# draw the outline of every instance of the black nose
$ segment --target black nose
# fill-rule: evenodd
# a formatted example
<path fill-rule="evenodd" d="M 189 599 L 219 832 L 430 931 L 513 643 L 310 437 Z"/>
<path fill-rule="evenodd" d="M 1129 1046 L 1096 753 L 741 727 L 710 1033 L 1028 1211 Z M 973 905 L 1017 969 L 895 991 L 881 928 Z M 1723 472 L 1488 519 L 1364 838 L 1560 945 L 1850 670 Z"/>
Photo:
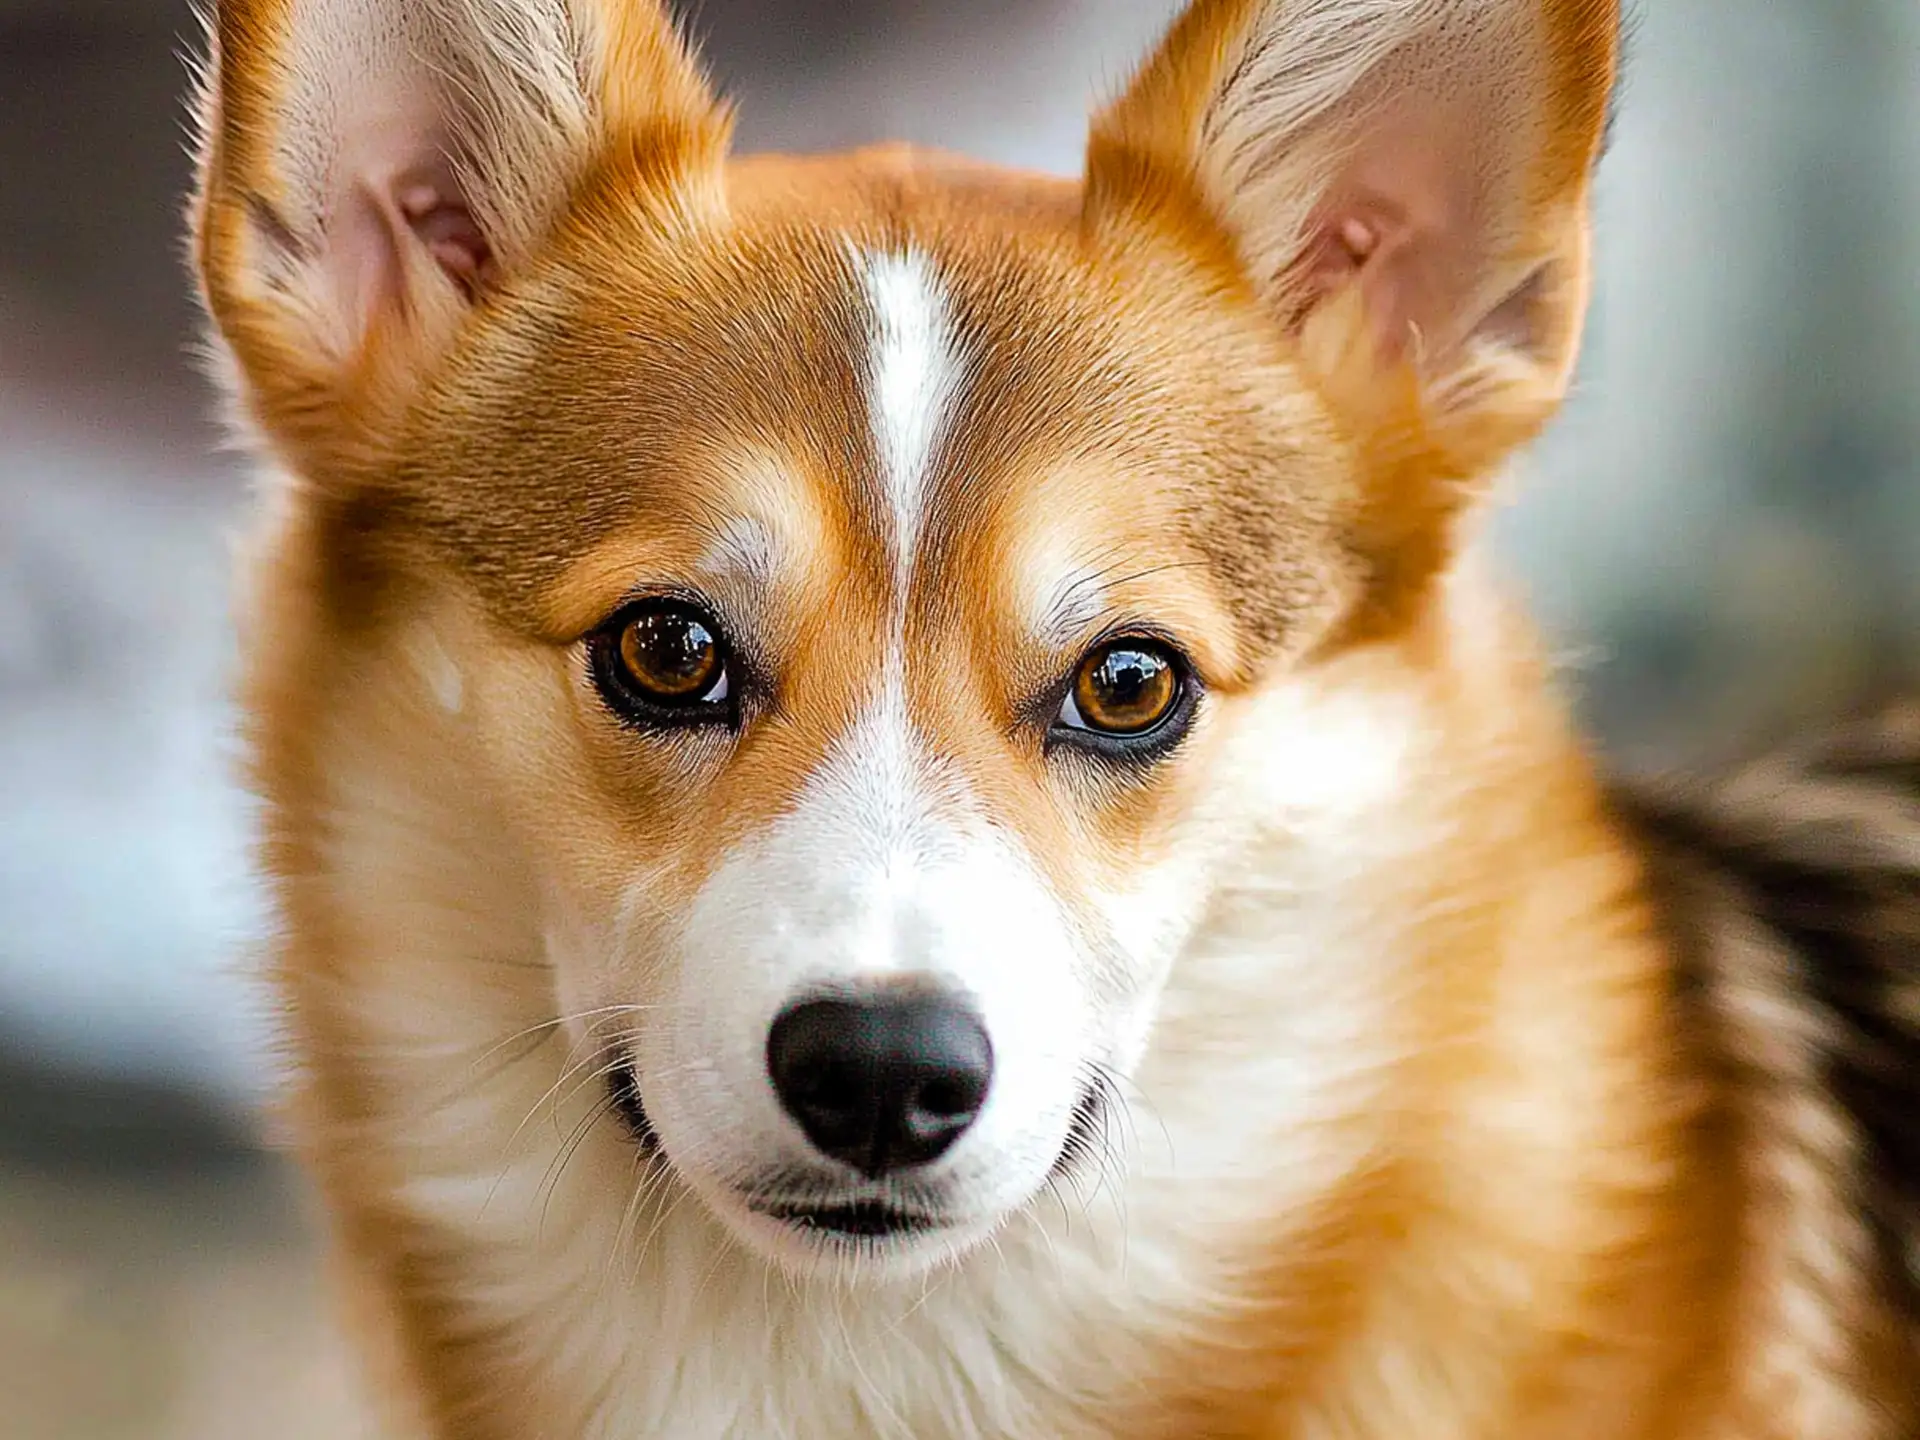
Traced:
<path fill-rule="evenodd" d="M 780 1014 L 770 1032 L 767 1050 L 769 1074 L 782 1104 L 818 1150 L 874 1176 L 932 1162 L 975 1121 L 987 1097 L 992 1071 L 991 1047 L 984 1027 L 965 1005 L 951 998 L 914 995 L 861 1000 L 825 999 L 801 1003 Z"/>

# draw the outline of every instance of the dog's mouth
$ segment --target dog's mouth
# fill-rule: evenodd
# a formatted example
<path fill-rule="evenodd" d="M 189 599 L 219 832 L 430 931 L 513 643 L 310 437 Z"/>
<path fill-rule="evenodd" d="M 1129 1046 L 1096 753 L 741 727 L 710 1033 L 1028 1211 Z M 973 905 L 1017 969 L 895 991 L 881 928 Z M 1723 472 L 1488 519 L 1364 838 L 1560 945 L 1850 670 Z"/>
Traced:
<path fill-rule="evenodd" d="M 871 1241 L 912 1238 L 951 1227 L 953 1223 L 927 1208 L 905 1205 L 880 1197 L 801 1199 L 755 1197 L 748 1206 L 756 1214 L 810 1236 L 843 1241 Z M 1100 1089 L 1089 1087 L 1075 1106 L 1068 1135 L 1049 1178 L 1057 1181 L 1088 1160 L 1096 1150 L 1105 1116 L 1105 1096 Z M 630 1062 L 611 1069 L 608 1079 L 611 1104 L 631 1140 L 647 1155 L 660 1154 L 660 1141 L 646 1110 L 637 1075 Z"/>
<path fill-rule="evenodd" d="M 757 1202 L 750 1207 L 757 1213 L 807 1233 L 841 1239 L 884 1239 L 912 1237 L 947 1227 L 948 1223 L 932 1215 L 899 1207 L 881 1199 L 866 1199 L 833 1203 Z"/>

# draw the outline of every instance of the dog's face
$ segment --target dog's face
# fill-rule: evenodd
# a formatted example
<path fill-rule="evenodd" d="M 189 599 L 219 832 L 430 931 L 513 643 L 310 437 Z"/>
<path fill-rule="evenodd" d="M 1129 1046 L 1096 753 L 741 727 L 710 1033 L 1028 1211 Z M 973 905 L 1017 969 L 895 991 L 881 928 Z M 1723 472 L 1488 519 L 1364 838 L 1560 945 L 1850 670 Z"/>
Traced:
<path fill-rule="evenodd" d="M 1349 472 L 1336 426 L 1256 325 L 1176 268 L 1072 252 L 1072 193 L 1059 186 L 1025 197 L 1041 212 L 891 235 L 879 218 L 820 227 L 800 205 L 764 219 L 782 246 L 711 246 L 612 274 L 561 244 L 537 273 L 542 306 L 502 317 L 424 408 L 412 454 L 444 552 L 488 557 L 503 570 L 469 586 L 490 621 L 458 658 L 476 713 L 490 718 L 487 783 L 535 826 L 560 1003 L 610 1050 L 614 1078 L 676 1169 L 743 1228 L 791 1250 L 846 1230 L 947 1247 L 1023 1204 L 1105 1124 L 1106 1089 L 1138 1058 L 1159 986 L 1206 893 L 1192 823 L 1237 783 L 1207 761 L 1259 670 L 1318 637 L 1354 583 L 1333 520 Z M 834 183 L 868 188 L 880 213 L 899 174 L 880 160 Z M 1133 291 L 1152 301 L 1115 314 L 1103 297 Z"/>
<path fill-rule="evenodd" d="M 1408 631 L 1444 569 L 1469 485 L 1542 422 L 1566 380 L 1584 285 L 1582 204 L 1612 58 L 1599 4 L 1200 4 L 1095 131 L 1085 186 L 1004 176 L 899 153 L 828 162 L 722 163 L 725 124 L 657 14 L 643 3 L 383 6 L 224 5 L 199 232 L 211 306 L 240 362 L 253 415 L 293 471 L 331 572 L 308 582 L 373 665 L 411 676 L 510 829 L 556 1013 L 603 1069 L 615 1118 L 741 1235 L 777 1257 L 923 1264 L 980 1238 L 1089 1152 L 1152 1036 L 1161 992 L 1239 845 L 1339 742 L 1301 719 L 1299 677 L 1330 654 Z M 443 94 L 404 83 L 421 56 L 461 82 Z"/>

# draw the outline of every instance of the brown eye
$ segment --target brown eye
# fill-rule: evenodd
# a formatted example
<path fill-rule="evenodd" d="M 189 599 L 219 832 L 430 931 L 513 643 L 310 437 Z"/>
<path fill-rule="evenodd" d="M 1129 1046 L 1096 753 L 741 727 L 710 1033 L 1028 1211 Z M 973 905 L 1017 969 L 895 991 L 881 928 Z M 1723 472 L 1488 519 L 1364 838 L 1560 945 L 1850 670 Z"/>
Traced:
<path fill-rule="evenodd" d="M 1060 712 L 1059 724 L 1066 729 L 1116 737 L 1141 737 L 1159 727 L 1180 705 L 1182 686 L 1177 662 L 1167 648 L 1150 641 L 1122 640 L 1105 645 L 1083 660 Z"/>
<path fill-rule="evenodd" d="M 628 718 L 638 722 L 726 718 L 731 711 L 732 680 L 727 654 L 716 625 L 694 607 L 678 602 L 646 602 L 629 610 L 600 632 L 592 643 L 595 678 L 608 703 Z"/>

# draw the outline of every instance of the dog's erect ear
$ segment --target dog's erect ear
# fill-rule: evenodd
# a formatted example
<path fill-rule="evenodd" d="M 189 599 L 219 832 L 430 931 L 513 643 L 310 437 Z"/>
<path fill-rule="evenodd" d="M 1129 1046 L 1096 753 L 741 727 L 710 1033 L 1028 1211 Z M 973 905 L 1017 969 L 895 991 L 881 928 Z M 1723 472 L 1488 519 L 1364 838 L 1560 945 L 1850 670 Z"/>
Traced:
<path fill-rule="evenodd" d="M 625 159 L 667 217 L 713 199 L 729 126 L 657 0 L 218 0 L 211 19 L 211 56 L 200 103 L 200 172 L 194 214 L 197 259 L 209 309 L 238 362 L 253 418 L 295 456 L 341 441 L 401 395 L 412 372 L 448 338 L 471 306 L 523 264 L 593 165 L 611 156 Z"/>
<path fill-rule="evenodd" d="M 1509 442 L 1542 421 L 1563 392 L 1575 359 L 1587 285 L 1587 185 L 1604 137 L 1620 25 L 1617 0 L 1195 0 L 1121 99 L 1096 119 L 1089 151 L 1088 202 L 1094 222 L 1174 224 L 1217 240 L 1277 320 L 1301 337 L 1307 354 L 1364 391 L 1394 377 L 1415 381 L 1427 423 L 1485 421 L 1495 409 L 1510 423 L 1481 429 L 1480 440 Z"/>

